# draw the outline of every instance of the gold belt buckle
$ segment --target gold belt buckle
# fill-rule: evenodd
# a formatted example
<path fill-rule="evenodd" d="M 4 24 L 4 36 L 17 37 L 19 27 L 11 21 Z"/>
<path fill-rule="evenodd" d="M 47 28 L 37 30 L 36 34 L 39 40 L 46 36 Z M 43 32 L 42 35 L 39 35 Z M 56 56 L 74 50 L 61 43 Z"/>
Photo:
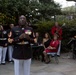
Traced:
<path fill-rule="evenodd" d="M 24 41 L 22 41 L 21 44 L 24 44 Z"/>
<path fill-rule="evenodd" d="M 1 39 L 4 40 L 4 38 Z"/>

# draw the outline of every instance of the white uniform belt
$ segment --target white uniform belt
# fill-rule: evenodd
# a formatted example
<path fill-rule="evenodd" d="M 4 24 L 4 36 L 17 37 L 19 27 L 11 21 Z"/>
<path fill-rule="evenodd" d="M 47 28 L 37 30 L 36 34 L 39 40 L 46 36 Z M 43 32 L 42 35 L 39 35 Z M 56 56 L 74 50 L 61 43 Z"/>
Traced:
<path fill-rule="evenodd" d="M 29 42 L 18 42 L 20 43 L 16 43 L 21 45 L 24 44 L 29 44 Z"/>
<path fill-rule="evenodd" d="M 7 40 L 7 38 L 0 38 L 0 40 Z"/>

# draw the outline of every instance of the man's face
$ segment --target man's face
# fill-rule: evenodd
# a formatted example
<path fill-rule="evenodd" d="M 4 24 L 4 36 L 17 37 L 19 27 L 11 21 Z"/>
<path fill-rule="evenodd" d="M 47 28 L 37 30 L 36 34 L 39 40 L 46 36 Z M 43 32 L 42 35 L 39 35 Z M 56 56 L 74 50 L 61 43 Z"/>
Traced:
<path fill-rule="evenodd" d="M 36 31 L 36 37 L 40 36 L 39 35 L 38 31 L 37 33 Z"/>
<path fill-rule="evenodd" d="M 10 24 L 10 25 L 11 30 L 14 26 L 14 24 Z"/>
<path fill-rule="evenodd" d="M 26 17 L 23 15 L 19 17 L 19 25 L 26 25 Z"/>

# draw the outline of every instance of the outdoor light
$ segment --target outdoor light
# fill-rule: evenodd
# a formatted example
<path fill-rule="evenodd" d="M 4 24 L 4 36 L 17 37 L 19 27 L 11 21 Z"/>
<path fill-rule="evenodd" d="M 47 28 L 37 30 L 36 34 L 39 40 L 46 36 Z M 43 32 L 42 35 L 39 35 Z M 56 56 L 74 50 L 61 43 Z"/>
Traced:
<path fill-rule="evenodd" d="M 35 10 L 37 11 L 40 10 L 36 8 Z"/>
<path fill-rule="evenodd" d="M 32 15 L 30 15 L 28 16 L 32 17 Z"/>
<path fill-rule="evenodd" d="M 38 15 L 40 15 L 40 13 L 38 11 Z"/>
<path fill-rule="evenodd" d="M 29 16 L 27 14 L 24 16 Z"/>
<path fill-rule="evenodd" d="M 51 18 L 54 18 L 54 16 L 51 16 Z"/>
<path fill-rule="evenodd" d="M 34 11 L 31 12 L 34 13 Z"/>

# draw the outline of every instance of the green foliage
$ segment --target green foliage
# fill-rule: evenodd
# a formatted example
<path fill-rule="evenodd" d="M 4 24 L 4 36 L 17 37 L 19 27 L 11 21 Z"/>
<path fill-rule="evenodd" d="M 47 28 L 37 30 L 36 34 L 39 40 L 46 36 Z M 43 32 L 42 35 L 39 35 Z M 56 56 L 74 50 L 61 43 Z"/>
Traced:
<path fill-rule="evenodd" d="M 23 14 L 23 15 L 27 15 L 28 21 L 29 19 L 33 21 L 34 20 L 38 20 L 36 19 L 40 20 L 44 19 L 47 20 L 45 19 L 50 20 L 51 16 L 52 15 L 59 14 L 61 10 L 59 4 L 54 3 L 54 1 L 52 0 L 48 1 L 50 0 L 43 0 L 39 2 L 38 2 L 35 0 L 29 1 L 31 0 L 0 0 L 0 10 L 2 14 L 4 14 L 10 18 L 12 17 L 10 16 L 14 16 L 17 20 L 19 16 Z M 38 11 L 34 10 L 37 9 L 38 9 Z M 18 20 L 14 21 L 17 22 L 17 21 Z M 32 15 L 31 17 L 29 16 Z"/>
<path fill-rule="evenodd" d="M 71 50 L 71 48 L 72 47 L 68 46 L 68 41 L 69 43 L 70 39 L 76 35 L 76 20 L 70 20 L 68 21 L 69 20 L 65 21 L 66 24 L 64 28 L 63 29 L 63 33 L 62 46 L 62 50 L 61 48 L 62 52 L 66 52 Z"/>
<path fill-rule="evenodd" d="M 27 8 L 29 4 L 29 0 L 0 0 L 0 10 L 2 14 L 4 14 L 9 18 L 11 18 L 13 16 L 17 19 L 18 19 L 19 15 L 24 14 L 26 14 L 27 10 L 28 12 Z M 6 21 L 6 20 L 7 19 L 3 20 L 7 22 L 4 22 L 8 24 L 10 21 L 11 20 Z M 16 23 L 18 21 L 16 20 L 15 20 Z M 9 21 L 9 22 L 8 23 L 8 21 Z"/>
<path fill-rule="evenodd" d="M 0 13 L 0 24 L 4 25 L 5 24 L 10 23 L 8 24 L 12 23 L 15 23 L 15 19 L 17 19 L 13 16 L 9 17 L 7 15 Z"/>
<path fill-rule="evenodd" d="M 36 32 L 37 31 L 38 31 L 43 34 L 43 33 L 48 32 L 51 34 L 51 29 L 53 25 L 54 27 L 54 22 L 56 21 L 52 21 L 42 20 L 43 21 L 39 21 L 34 25 L 37 26 Z M 58 21 L 59 25 L 61 26 L 64 22 L 65 21 Z"/>
<path fill-rule="evenodd" d="M 42 35 L 46 32 L 52 33 L 51 32 L 51 28 L 54 24 L 53 20 L 52 22 L 50 21 L 40 21 L 36 23 L 37 28 L 36 31 L 40 31 L 38 32 L 42 33 Z"/>
<path fill-rule="evenodd" d="M 62 26 L 64 22 L 65 24 L 65 26 L 61 29 L 63 30 L 62 41 L 62 47 L 61 51 L 64 52 L 66 52 L 70 50 L 70 47 L 67 46 L 68 43 L 73 36 L 76 35 L 76 20 L 68 20 L 64 21 L 58 21 L 59 25 Z M 37 28 L 38 27 L 35 31 L 41 32 L 39 33 L 43 36 L 45 32 L 48 32 L 51 36 L 52 37 L 51 33 L 51 29 L 54 24 L 54 22 L 52 21 L 40 21 L 36 23 Z"/>
<path fill-rule="evenodd" d="M 43 17 L 47 20 L 51 19 L 52 14 L 53 16 L 56 15 L 61 14 L 61 9 L 59 4 L 54 3 L 54 1 L 52 0 L 40 0 L 41 4 L 41 8 L 40 9 L 42 16 Z"/>

